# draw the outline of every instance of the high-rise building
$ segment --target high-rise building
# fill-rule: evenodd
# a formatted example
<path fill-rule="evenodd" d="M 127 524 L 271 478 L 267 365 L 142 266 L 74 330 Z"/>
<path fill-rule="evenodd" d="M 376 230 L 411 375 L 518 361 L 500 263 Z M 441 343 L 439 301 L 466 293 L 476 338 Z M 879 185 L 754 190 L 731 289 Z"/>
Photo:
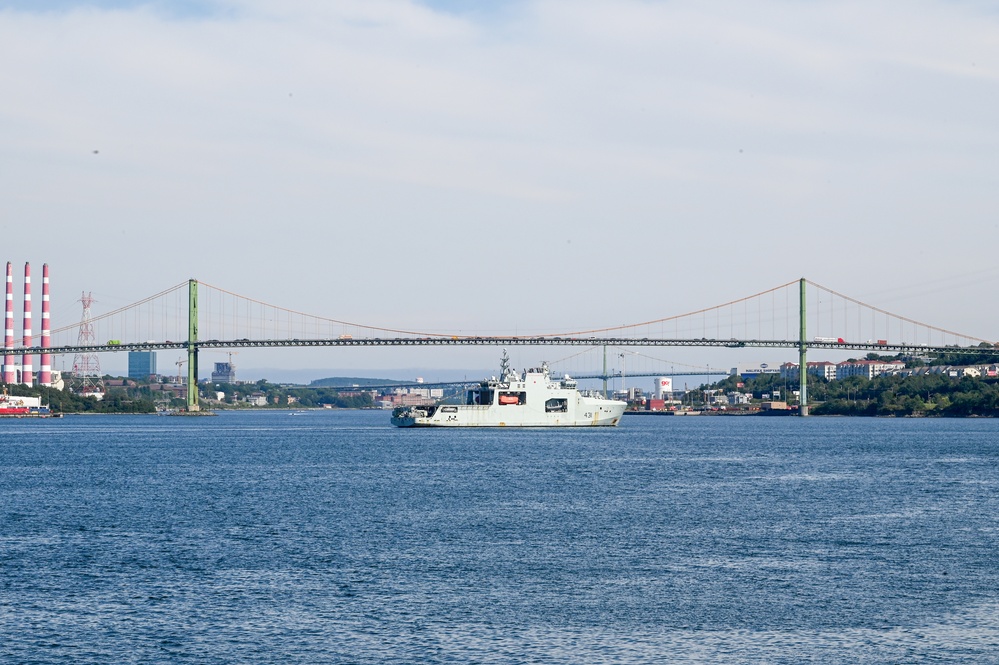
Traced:
<path fill-rule="evenodd" d="M 128 377 L 132 379 L 146 380 L 151 376 L 157 374 L 156 352 L 150 351 L 130 351 L 128 354 Z"/>
<path fill-rule="evenodd" d="M 235 366 L 232 362 L 215 362 L 215 369 L 212 373 L 212 383 L 233 383 L 236 381 Z"/>

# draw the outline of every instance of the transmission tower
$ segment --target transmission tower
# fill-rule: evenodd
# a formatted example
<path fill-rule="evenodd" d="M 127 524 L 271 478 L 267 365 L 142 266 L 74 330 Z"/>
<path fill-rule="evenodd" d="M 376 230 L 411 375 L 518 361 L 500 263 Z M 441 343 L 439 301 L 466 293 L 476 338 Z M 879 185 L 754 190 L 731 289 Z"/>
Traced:
<path fill-rule="evenodd" d="M 97 354 L 92 352 L 76 353 L 73 362 L 73 381 L 74 391 L 85 396 L 92 396 L 98 399 L 102 399 L 105 393 L 105 388 Z M 92 293 L 83 293 L 80 300 L 83 306 L 83 312 L 78 335 L 78 346 L 90 346 L 96 343 L 91 317 Z"/>

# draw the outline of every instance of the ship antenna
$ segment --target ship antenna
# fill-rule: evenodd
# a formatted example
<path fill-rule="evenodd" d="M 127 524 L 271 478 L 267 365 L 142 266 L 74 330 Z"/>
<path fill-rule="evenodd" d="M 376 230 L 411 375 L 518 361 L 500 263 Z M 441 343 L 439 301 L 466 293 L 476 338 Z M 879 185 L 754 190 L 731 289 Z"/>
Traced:
<path fill-rule="evenodd" d="M 501 377 L 505 378 L 509 372 L 509 357 L 506 349 L 504 348 L 502 351 L 500 373 Z"/>

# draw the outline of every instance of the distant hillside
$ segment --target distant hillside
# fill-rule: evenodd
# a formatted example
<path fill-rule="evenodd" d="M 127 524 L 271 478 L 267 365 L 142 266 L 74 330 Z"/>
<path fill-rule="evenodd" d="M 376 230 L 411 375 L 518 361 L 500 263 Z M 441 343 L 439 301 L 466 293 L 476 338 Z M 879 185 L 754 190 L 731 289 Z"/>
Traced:
<path fill-rule="evenodd" d="M 267 367 L 253 367 L 241 365 L 236 372 L 238 380 L 254 382 L 263 378 L 271 383 L 294 384 L 304 386 L 331 387 L 321 382 L 334 381 L 343 382 L 350 385 L 364 381 L 375 381 L 380 385 L 398 382 L 398 377 L 409 377 L 404 383 L 413 383 L 417 377 L 424 377 L 427 383 L 476 379 L 496 374 L 496 369 L 467 368 L 451 369 L 416 367 L 386 369 L 382 368 L 366 368 L 318 367 L 306 369 L 298 369 Z M 360 376 L 366 378 L 349 378 Z"/>
<path fill-rule="evenodd" d="M 311 387 L 334 387 L 338 388 L 347 387 L 357 387 L 376 386 L 413 383 L 403 381 L 373 378 L 345 377 L 331 377 L 314 380 L 308 385 Z"/>

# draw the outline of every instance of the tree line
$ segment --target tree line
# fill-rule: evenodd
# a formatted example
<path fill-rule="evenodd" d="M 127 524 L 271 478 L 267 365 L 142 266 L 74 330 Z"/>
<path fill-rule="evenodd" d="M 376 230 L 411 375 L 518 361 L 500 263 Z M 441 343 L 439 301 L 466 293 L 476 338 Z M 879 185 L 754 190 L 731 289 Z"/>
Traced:
<path fill-rule="evenodd" d="M 945 374 L 926 374 L 906 377 L 892 376 L 869 378 L 857 376 L 831 381 L 821 377 L 808 376 L 808 401 L 812 415 L 903 416 L 944 416 L 955 417 L 984 416 L 999 417 L 999 383 L 994 379 L 968 376 L 952 377 Z M 731 377 L 714 385 L 718 389 L 751 392 L 756 399 L 779 390 L 784 397 L 798 389 L 797 381 L 788 381 L 777 375 L 762 375 L 742 382 L 738 377 Z M 742 388 L 736 388 L 738 381 L 744 384 Z"/>
<path fill-rule="evenodd" d="M 270 383 L 264 379 L 253 383 L 233 384 L 214 384 L 202 391 L 225 393 L 222 401 L 226 406 L 243 401 L 254 393 L 262 393 L 265 397 L 269 407 L 288 407 L 288 397 L 294 397 L 294 405 L 309 408 L 328 407 L 337 408 L 371 408 L 375 404 L 369 391 L 356 394 L 357 389 L 349 389 L 318 386 L 290 386 Z M 216 395 L 210 394 L 209 398 L 214 399 Z"/>
<path fill-rule="evenodd" d="M 16 384 L 6 385 L 7 392 L 13 396 L 41 397 L 42 404 L 48 405 L 53 413 L 154 413 L 159 408 L 183 408 L 187 401 L 168 392 L 152 391 L 148 382 L 127 381 L 125 386 L 107 388 L 103 399 L 78 394 L 71 391 L 39 386 L 32 387 Z M 208 408 L 234 408 L 247 407 L 245 399 L 254 393 L 263 393 L 270 408 L 288 408 L 288 396 L 295 398 L 292 405 L 307 408 L 317 408 L 329 406 L 333 408 L 371 408 L 375 404 L 370 393 L 353 394 L 340 388 L 284 386 L 262 380 L 249 384 L 222 384 L 200 385 L 200 398 Z M 225 393 L 222 400 L 216 399 L 219 392 Z M 113 379 L 108 375 L 105 380 Z"/>

